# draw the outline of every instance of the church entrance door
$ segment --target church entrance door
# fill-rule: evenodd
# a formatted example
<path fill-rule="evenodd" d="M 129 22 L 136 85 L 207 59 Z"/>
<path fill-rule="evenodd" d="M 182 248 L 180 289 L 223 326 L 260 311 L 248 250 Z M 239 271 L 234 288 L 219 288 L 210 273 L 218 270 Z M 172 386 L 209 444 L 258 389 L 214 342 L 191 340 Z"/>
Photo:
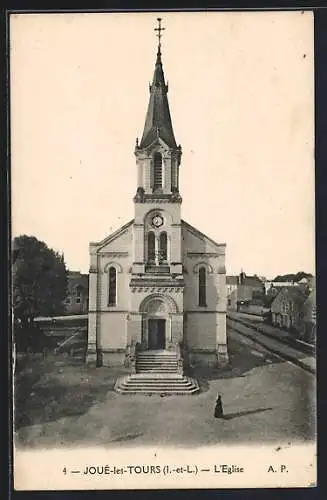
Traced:
<path fill-rule="evenodd" d="M 155 349 L 165 349 L 165 326 L 166 319 L 149 318 L 148 323 L 148 347 L 150 350 Z"/>

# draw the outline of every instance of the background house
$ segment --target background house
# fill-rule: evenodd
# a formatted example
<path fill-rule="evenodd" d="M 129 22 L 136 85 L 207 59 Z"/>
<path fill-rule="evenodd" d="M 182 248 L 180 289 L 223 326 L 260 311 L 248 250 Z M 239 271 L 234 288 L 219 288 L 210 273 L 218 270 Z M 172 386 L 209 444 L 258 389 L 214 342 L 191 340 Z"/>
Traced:
<path fill-rule="evenodd" d="M 305 301 L 303 305 L 303 323 L 302 328 L 300 332 L 301 336 L 305 341 L 310 342 L 314 342 L 316 339 L 316 292 L 314 288 Z"/>
<path fill-rule="evenodd" d="M 227 306 L 231 309 L 236 310 L 237 292 L 239 277 L 230 275 L 231 276 L 226 276 L 226 286 Z"/>
<path fill-rule="evenodd" d="M 303 306 L 307 297 L 298 287 L 290 286 L 288 287 L 283 287 L 273 301 L 271 305 L 271 314 L 272 324 L 276 326 L 295 330 L 299 332 L 303 329 Z"/>
<path fill-rule="evenodd" d="M 228 307 L 232 310 L 238 310 L 243 305 L 262 305 L 262 300 L 265 293 L 265 289 L 263 281 L 256 275 L 248 276 L 242 271 L 239 276 L 227 276 L 226 280 Z"/>
<path fill-rule="evenodd" d="M 276 295 L 279 289 L 286 287 L 291 287 L 295 285 L 294 281 L 284 281 L 286 282 L 278 281 L 266 281 L 264 284 L 266 295 L 273 287 L 276 291 Z"/>
<path fill-rule="evenodd" d="M 301 271 L 295 274 L 280 275 L 271 280 L 266 280 L 264 284 L 265 288 L 266 295 L 271 288 L 279 289 L 285 287 L 298 286 L 304 290 L 308 289 L 306 288 L 312 289 L 314 285 L 314 278 L 311 273 L 306 273 Z"/>
<path fill-rule="evenodd" d="M 67 315 L 84 314 L 88 313 L 88 298 L 89 276 L 86 274 L 82 274 L 79 272 L 70 271 L 68 274 L 67 293 L 65 301 L 65 309 Z"/>

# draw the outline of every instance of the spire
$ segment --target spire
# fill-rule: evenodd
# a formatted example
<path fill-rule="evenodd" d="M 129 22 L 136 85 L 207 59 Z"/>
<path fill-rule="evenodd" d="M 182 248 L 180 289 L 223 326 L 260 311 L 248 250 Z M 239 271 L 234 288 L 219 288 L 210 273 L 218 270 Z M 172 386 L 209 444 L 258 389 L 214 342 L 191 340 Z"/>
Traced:
<path fill-rule="evenodd" d="M 160 137 L 169 147 L 175 148 L 177 147 L 174 135 L 171 119 L 167 95 L 168 91 L 168 87 L 165 82 L 164 74 L 161 57 L 161 45 L 162 31 L 166 29 L 161 26 L 161 18 L 158 18 L 158 27 L 154 30 L 159 33 L 156 35 L 158 38 L 158 46 L 155 67 L 152 84 L 150 87 L 150 98 L 145 123 L 143 134 L 139 147 L 142 148 L 146 147 L 152 143 L 156 137 Z"/>

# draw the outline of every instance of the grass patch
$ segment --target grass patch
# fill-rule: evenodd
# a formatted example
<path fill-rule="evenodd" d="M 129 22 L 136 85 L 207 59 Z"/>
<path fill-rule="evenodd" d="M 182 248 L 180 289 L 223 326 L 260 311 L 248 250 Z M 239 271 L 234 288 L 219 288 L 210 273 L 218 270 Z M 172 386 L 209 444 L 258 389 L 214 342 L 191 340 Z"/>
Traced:
<path fill-rule="evenodd" d="M 123 371 L 105 368 L 93 368 L 83 363 L 71 362 L 65 358 L 53 356 L 44 360 L 32 360 L 24 365 L 15 375 L 16 380 L 15 389 L 15 403 L 14 410 L 16 431 L 25 426 L 53 421 L 68 416 L 78 416 L 84 414 L 94 404 L 103 400 L 108 392 L 113 390 L 116 379 Z"/>

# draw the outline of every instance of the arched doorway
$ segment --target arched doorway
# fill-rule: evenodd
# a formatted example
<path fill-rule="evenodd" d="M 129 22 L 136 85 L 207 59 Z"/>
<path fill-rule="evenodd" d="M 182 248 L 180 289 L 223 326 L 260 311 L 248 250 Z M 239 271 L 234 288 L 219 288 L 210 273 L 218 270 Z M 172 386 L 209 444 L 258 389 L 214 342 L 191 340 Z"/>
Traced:
<path fill-rule="evenodd" d="M 166 318 L 154 318 L 150 317 L 152 318 L 148 318 L 148 349 L 152 350 L 161 349 L 165 349 L 166 345 Z"/>
<path fill-rule="evenodd" d="M 159 350 L 168 349 L 172 342 L 171 321 L 171 315 L 177 312 L 176 302 L 172 298 L 158 295 L 152 295 L 143 300 L 140 306 L 140 311 L 142 314 L 142 344 L 143 348 L 151 350 Z"/>

